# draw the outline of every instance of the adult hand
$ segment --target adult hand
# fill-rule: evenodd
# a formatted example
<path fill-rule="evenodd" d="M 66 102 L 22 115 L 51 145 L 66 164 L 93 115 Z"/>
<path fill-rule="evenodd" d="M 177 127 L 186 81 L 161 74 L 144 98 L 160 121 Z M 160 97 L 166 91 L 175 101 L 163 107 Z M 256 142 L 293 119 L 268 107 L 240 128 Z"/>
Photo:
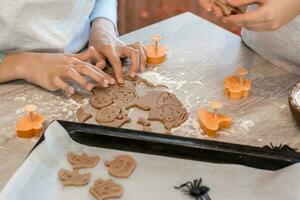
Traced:
<path fill-rule="evenodd" d="M 106 19 L 102 18 L 98 18 L 93 21 L 90 39 L 90 45 L 95 47 L 95 48 L 103 57 L 108 59 L 112 66 L 114 70 L 115 76 L 117 80 L 120 84 L 124 83 L 122 72 L 122 67 L 121 58 L 130 58 L 131 62 L 130 72 L 130 76 L 133 77 L 139 72 L 145 70 L 146 60 L 146 54 L 145 49 L 142 44 L 138 42 L 133 44 L 127 45 L 118 38 L 113 23 Z M 95 65 L 98 66 L 98 64 Z"/>
<path fill-rule="evenodd" d="M 224 18 L 223 21 L 226 23 L 232 23 L 241 28 L 244 28 L 255 31 L 273 31 L 278 29 L 287 23 L 300 14 L 300 0 L 227 0 L 228 3 L 233 6 L 236 7 L 246 6 L 252 4 L 256 4 L 259 6 L 256 10 L 248 12 L 244 14 L 233 15 Z"/>
<path fill-rule="evenodd" d="M 224 16 L 224 14 L 220 8 L 219 6 L 218 8 L 218 6 L 214 4 L 212 0 L 198 0 L 200 6 L 204 8 L 206 11 L 211 12 L 215 15 L 215 16 L 220 17 Z"/>

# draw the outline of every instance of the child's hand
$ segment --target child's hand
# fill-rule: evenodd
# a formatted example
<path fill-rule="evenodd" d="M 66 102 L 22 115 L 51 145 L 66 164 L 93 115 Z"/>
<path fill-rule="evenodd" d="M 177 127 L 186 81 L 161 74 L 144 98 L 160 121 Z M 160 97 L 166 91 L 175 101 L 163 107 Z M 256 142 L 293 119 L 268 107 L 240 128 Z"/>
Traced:
<path fill-rule="evenodd" d="M 109 60 L 114 70 L 115 75 L 118 82 L 122 84 L 124 81 L 122 77 L 122 66 L 120 58 L 130 58 L 131 62 L 130 75 L 131 77 L 135 77 L 136 73 L 140 72 L 145 70 L 146 60 L 146 53 L 144 48 L 142 44 L 138 43 L 127 45 L 123 42 L 117 37 L 116 32 L 112 23 L 108 20 L 101 18 L 97 18 L 93 22 L 90 39 L 90 45 L 95 47 L 96 50 L 102 55 Z"/>
<path fill-rule="evenodd" d="M 90 91 L 95 85 L 86 80 L 83 76 L 86 76 L 90 78 L 100 85 L 106 87 L 110 84 L 114 84 L 115 80 L 105 73 L 99 68 L 86 62 L 91 59 L 95 60 L 97 56 L 95 49 L 91 47 L 88 50 L 82 53 L 69 55 L 65 54 L 37 53 L 24 53 L 7 55 L 0 66 L 0 72 L 7 73 L 7 77 L 0 76 L 0 81 L 7 81 L 12 78 L 15 79 L 24 79 L 51 91 L 61 89 L 71 95 L 75 90 L 68 84 L 68 80 L 72 80 L 79 84 L 84 89 Z M 15 69 L 15 71 L 10 72 L 10 68 Z M 98 59 L 98 63 L 102 62 Z M 9 77 L 11 73 L 13 76 Z"/>
<path fill-rule="evenodd" d="M 258 4 L 258 8 L 254 11 L 248 12 L 244 14 L 234 15 L 226 17 L 222 20 L 226 23 L 232 23 L 236 25 L 241 28 L 244 28 L 255 31 L 273 31 L 278 29 L 282 26 L 287 23 L 300 14 L 300 0 L 226 0 L 229 4 L 236 7 L 245 6 L 251 4 Z"/>

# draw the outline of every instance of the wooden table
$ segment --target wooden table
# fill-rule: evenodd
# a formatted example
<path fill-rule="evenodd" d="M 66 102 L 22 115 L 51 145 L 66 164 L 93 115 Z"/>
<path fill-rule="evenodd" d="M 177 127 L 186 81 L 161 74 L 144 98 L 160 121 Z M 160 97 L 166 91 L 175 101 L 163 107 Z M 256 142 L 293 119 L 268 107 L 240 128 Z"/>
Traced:
<path fill-rule="evenodd" d="M 285 143 L 300 150 L 300 132 L 288 111 L 287 94 L 289 88 L 300 78 L 271 64 L 253 52 L 244 45 L 239 37 L 216 26 L 190 13 L 187 13 L 123 36 L 123 40 L 129 43 L 137 41 L 149 43 L 152 34 L 161 34 L 164 38 L 162 42 L 169 48 L 169 59 L 158 68 L 150 71 L 142 75 L 151 81 L 166 84 L 181 99 L 191 114 L 188 122 L 173 132 L 175 134 L 202 138 L 194 112 L 200 107 L 208 106 L 210 100 L 221 100 L 225 106 L 222 110 L 233 117 L 234 121 L 232 128 L 223 133 L 215 140 L 244 144 L 260 146 L 273 142 L 274 144 Z M 15 137 L 14 126 L 16 119 L 21 116 L 23 107 L 30 102 L 38 105 L 41 113 L 45 114 L 49 121 L 57 119 L 75 120 L 74 113 L 79 104 L 60 93 L 51 93 L 22 81 L 18 81 L 0 85 L 0 110 L 1 114 L 0 127 L 0 189 L 20 165 L 35 143 L 36 139 L 28 140 L 19 139 Z M 236 101 L 230 100 L 223 95 L 223 78 L 234 73 L 236 68 L 241 65 L 249 67 L 251 78 L 254 82 L 251 96 L 247 99 Z"/>

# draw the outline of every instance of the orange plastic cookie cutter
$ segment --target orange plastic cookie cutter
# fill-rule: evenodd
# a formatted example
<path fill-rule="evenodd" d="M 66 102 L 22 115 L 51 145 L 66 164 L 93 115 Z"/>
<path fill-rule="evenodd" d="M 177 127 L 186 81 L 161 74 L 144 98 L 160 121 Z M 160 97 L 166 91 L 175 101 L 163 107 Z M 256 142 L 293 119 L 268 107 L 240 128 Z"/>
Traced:
<path fill-rule="evenodd" d="M 28 114 L 22 117 L 17 121 L 16 126 L 16 133 L 18 137 L 25 138 L 30 138 L 35 136 L 38 137 L 40 136 L 43 126 L 43 124 L 45 120 L 44 116 L 36 112 L 37 108 L 35 105 L 31 104 L 26 106 L 25 105 L 25 110 Z"/>
<path fill-rule="evenodd" d="M 159 43 L 162 37 L 159 35 L 154 35 L 153 37 L 152 35 L 153 44 L 149 45 L 146 45 L 146 50 L 147 64 L 159 64 L 163 63 L 166 59 L 167 55 L 167 48 L 163 46 L 160 46 Z"/>
<path fill-rule="evenodd" d="M 204 109 L 199 109 L 198 114 L 198 118 L 200 126 L 205 134 L 209 136 L 210 137 L 217 137 L 218 135 L 218 131 L 222 129 L 228 128 L 231 126 L 232 118 L 227 115 L 222 114 L 218 114 L 217 110 L 221 108 L 222 106 L 221 102 L 217 101 L 214 101 L 210 103 L 210 105 L 213 110 L 213 112 L 210 112 Z"/>
<path fill-rule="evenodd" d="M 248 96 L 251 89 L 251 81 L 244 78 L 248 74 L 248 70 L 247 69 L 243 67 L 239 67 L 237 70 L 237 76 L 230 76 L 224 79 L 224 91 L 225 95 L 226 95 L 232 99 L 240 99 Z"/>

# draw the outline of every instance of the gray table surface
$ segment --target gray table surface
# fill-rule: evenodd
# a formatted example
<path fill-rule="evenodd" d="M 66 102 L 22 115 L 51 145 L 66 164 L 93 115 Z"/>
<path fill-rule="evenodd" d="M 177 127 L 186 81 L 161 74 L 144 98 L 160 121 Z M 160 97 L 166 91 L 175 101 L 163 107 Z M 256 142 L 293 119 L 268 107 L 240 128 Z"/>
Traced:
<path fill-rule="evenodd" d="M 171 91 L 175 93 L 185 105 L 191 114 L 189 120 L 182 126 L 174 131 L 174 134 L 192 137 L 207 138 L 201 134 L 196 117 L 196 111 L 201 107 L 207 107 L 210 100 L 220 100 L 223 104 L 221 111 L 232 116 L 234 120 L 231 128 L 221 132 L 221 136 L 213 140 L 258 146 L 262 146 L 271 142 L 275 144 L 284 143 L 296 148 L 300 149 L 300 130 L 296 125 L 289 112 L 287 101 L 287 94 L 290 87 L 297 81 L 299 77 L 271 64 L 245 46 L 239 37 L 200 18 L 190 13 L 186 13 L 125 35 L 120 38 L 128 43 L 139 41 L 150 43 L 150 39 L 153 34 L 160 34 L 164 37 L 162 43 L 169 48 L 168 59 L 164 64 L 142 75 L 151 81 L 168 85 Z M 79 104 L 58 92 L 52 93 L 22 81 L 17 81 L 0 85 L 0 110 L 1 114 L 0 127 L 0 188 L 2 188 L 9 178 L 18 168 L 35 143 L 36 139 L 27 140 L 16 138 L 14 130 L 15 122 L 23 113 L 23 107 L 31 102 L 38 105 L 39 111 L 45 115 L 49 121 L 57 119 L 68 120 L 75 120 L 74 113 Z M 238 66 L 245 66 L 250 70 L 249 78 L 254 81 L 250 97 L 246 99 L 235 101 L 229 99 L 223 95 L 223 81 L 226 76 L 233 74 Z"/>

